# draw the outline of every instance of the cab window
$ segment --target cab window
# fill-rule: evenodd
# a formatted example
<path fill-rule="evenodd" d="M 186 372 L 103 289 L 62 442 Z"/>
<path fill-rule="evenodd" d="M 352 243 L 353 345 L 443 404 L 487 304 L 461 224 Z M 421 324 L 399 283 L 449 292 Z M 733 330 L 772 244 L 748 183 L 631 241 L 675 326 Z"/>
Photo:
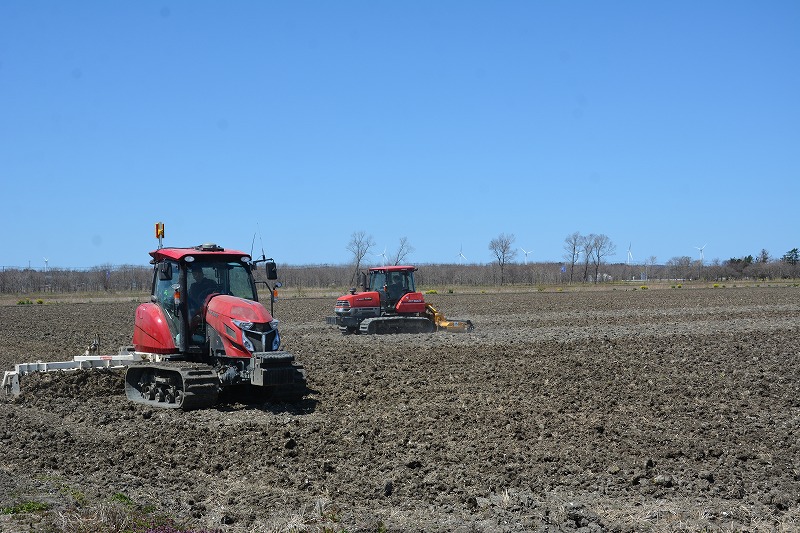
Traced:
<path fill-rule="evenodd" d="M 251 281 L 250 272 L 245 264 L 238 262 L 205 262 L 195 261 L 190 268 L 190 273 L 197 269 L 202 270 L 202 277 L 205 283 L 213 282 L 213 292 L 230 295 L 251 300 L 256 300 L 254 287 Z M 192 294 L 192 288 L 198 281 L 189 275 L 189 293 Z"/>
<path fill-rule="evenodd" d="M 177 262 L 167 261 L 156 266 L 156 270 L 153 295 L 153 301 L 157 302 L 163 311 L 172 336 L 177 341 L 177 337 L 179 329 L 178 306 L 175 301 L 175 292 L 180 288 L 180 268 Z M 171 278 L 161 279 L 165 277 L 162 273 L 166 273 L 171 269 Z"/>
<path fill-rule="evenodd" d="M 256 300 L 253 286 L 251 282 L 251 277 L 246 267 L 240 263 L 229 263 L 227 266 L 229 274 L 228 278 L 230 295 L 252 300 Z"/>
<path fill-rule="evenodd" d="M 158 265 L 156 268 L 163 272 L 168 270 L 160 265 L 167 264 L 171 269 L 171 279 L 163 279 L 158 270 L 156 272 L 153 297 L 165 307 L 169 308 L 174 307 L 174 294 L 175 290 L 179 285 L 179 280 L 180 270 L 179 265 L 175 262 L 166 262 Z"/>
<path fill-rule="evenodd" d="M 376 271 L 372 271 L 370 274 L 370 286 L 371 290 L 376 291 L 382 291 L 386 283 L 386 276 L 384 272 Z"/>

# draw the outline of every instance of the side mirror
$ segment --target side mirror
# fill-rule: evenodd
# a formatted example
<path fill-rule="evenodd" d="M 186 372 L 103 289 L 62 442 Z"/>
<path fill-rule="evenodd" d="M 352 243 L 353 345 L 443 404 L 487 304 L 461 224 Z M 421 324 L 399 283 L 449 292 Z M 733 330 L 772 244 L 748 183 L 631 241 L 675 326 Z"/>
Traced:
<path fill-rule="evenodd" d="M 158 279 L 161 281 L 167 281 L 172 280 L 173 275 L 172 264 L 168 262 L 163 262 L 158 267 Z"/>
<path fill-rule="evenodd" d="M 359 275 L 359 286 L 365 291 L 367 290 L 367 286 L 366 275 L 364 272 L 360 272 Z"/>
<path fill-rule="evenodd" d="M 277 270 L 276 263 L 272 261 L 268 261 L 265 263 L 265 267 L 268 280 L 276 280 L 278 276 L 277 275 Z"/>

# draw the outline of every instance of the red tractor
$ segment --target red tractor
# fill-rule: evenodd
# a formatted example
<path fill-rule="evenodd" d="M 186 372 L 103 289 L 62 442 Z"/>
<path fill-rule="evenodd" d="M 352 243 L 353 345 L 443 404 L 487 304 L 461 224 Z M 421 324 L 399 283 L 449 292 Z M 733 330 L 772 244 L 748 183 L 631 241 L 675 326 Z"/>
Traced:
<path fill-rule="evenodd" d="M 349 294 L 339 297 L 335 306 L 335 316 L 325 318 L 328 324 L 337 326 L 343 334 L 427 333 L 439 330 L 462 332 L 474 330 L 473 325 L 470 320 L 448 320 L 431 305 L 425 302 L 423 294 L 415 289 L 414 272 L 418 269 L 413 266 L 383 266 L 369 269 L 369 280 L 364 272 L 360 274 L 361 293 L 352 288 Z"/>
<path fill-rule="evenodd" d="M 12 395 L 20 395 L 20 377 L 28 373 L 102 368 L 113 369 L 125 368 L 125 390 L 129 400 L 157 407 L 191 409 L 207 407 L 216 403 L 222 390 L 247 391 L 249 397 L 277 401 L 297 401 L 307 392 L 305 372 L 290 353 L 280 350 L 281 341 L 277 322 L 272 315 L 275 294 L 279 286 L 275 261 L 264 257 L 256 261 L 242 251 L 225 249 L 215 244 L 205 244 L 189 248 L 161 247 L 165 225 L 156 223 L 156 234 L 160 247 L 150 253 L 154 267 L 150 302 L 139 305 L 136 310 L 132 346 L 123 346 L 117 354 L 99 355 L 99 335 L 82 356 L 76 356 L 70 361 L 19 363 L 13 371 L 4 371 L 0 390 Z M 265 284 L 270 292 L 270 311 L 258 300 L 257 282 Z M 252 274 L 263 262 L 267 281 L 256 282 Z"/>
<path fill-rule="evenodd" d="M 280 336 L 271 312 L 275 289 L 268 282 L 277 279 L 276 264 L 270 259 L 252 260 L 248 254 L 235 250 L 227 250 L 214 244 L 206 244 L 190 248 L 160 248 L 150 253 L 154 267 L 151 301 L 140 305 L 136 311 L 132 353 L 147 361 L 127 366 L 125 381 L 126 396 L 133 401 L 160 407 L 192 409 L 216 404 L 218 391 L 230 387 L 246 388 L 255 393 L 262 392 L 271 399 L 292 401 L 301 398 L 306 391 L 305 372 L 290 353 L 280 350 Z M 271 303 L 269 312 L 258 300 L 258 294 L 252 271 L 264 262 Z"/>

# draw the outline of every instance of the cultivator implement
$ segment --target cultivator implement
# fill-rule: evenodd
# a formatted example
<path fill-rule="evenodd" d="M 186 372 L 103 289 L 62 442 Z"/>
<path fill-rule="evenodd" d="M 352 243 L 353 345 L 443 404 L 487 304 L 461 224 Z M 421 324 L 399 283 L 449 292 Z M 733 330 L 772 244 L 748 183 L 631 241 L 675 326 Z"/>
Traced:
<path fill-rule="evenodd" d="M 132 364 L 148 359 L 153 354 L 142 354 L 134 351 L 128 347 L 123 347 L 117 355 L 89 355 L 75 356 L 71 361 L 44 362 L 40 361 L 16 364 L 13 370 L 4 372 L 0 389 L 7 395 L 19 396 L 21 392 L 19 378 L 24 375 L 39 372 L 51 372 L 98 369 L 122 369 Z"/>
<path fill-rule="evenodd" d="M 437 331 L 460 332 L 470 332 L 474 331 L 474 325 L 470 320 L 462 319 L 447 319 L 444 314 L 440 312 L 432 305 L 428 303 L 426 306 L 426 314 L 430 320 L 434 323 Z"/>

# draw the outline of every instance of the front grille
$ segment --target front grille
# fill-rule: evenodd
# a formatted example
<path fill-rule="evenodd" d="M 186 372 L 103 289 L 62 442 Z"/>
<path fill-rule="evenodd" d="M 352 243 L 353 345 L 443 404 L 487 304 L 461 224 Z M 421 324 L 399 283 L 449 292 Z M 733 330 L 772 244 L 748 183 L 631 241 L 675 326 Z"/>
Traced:
<path fill-rule="evenodd" d="M 243 331 L 243 333 L 252 344 L 254 348 L 253 352 L 264 352 L 273 351 L 273 344 L 278 331 L 274 329 L 270 329 L 268 333 L 263 333 L 250 330 Z"/>
<path fill-rule="evenodd" d="M 344 308 L 350 308 L 350 302 L 347 300 L 337 300 L 335 307 Z"/>

